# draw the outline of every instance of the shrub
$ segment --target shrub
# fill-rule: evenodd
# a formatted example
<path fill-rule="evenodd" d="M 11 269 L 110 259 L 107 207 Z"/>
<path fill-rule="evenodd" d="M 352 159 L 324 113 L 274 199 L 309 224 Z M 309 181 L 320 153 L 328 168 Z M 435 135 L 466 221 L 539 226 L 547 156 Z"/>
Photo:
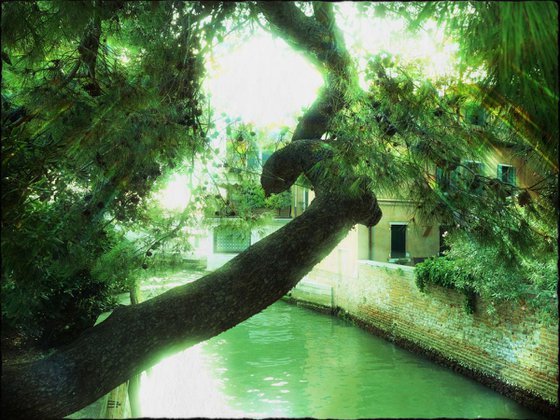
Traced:
<path fill-rule="evenodd" d="M 463 268 L 457 262 L 446 257 L 432 257 L 416 265 L 415 270 L 415 281 L 417 286 L 421 292 L 426 293 L 426 286 L 430 284 L 452 289 L 456 289 L 465 295 L 465 300 L 464 307 L 466 312 L 471 314 L 475 312 L 476 295 L 473 287 L 474 281 L 473 275 Z"/>

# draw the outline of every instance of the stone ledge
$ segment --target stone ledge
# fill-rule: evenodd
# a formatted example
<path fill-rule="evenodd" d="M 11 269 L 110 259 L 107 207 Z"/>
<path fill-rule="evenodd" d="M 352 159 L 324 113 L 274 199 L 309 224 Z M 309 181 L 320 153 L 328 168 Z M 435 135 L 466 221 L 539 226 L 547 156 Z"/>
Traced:
<path fill-rule="evenodd" d="M 355 325 L 379 337 L 394 343 L 400 347 L 416 354 L 419 354 L 438 364 L 446 367 L 467 377 L 471 378 L 505 396 L 514 400 L 534 411 L 543 414 L 552 418 L 557 418 L 560 414 L 559 407 L 552 402 L 546 399 L 529 391 L 503 381 L 499 379 L 467 366 L 451 358 L 447 357 L 440 352 L 432 348 L 426 348 L 409 339 L 396 335 L 394 331 L 387 331 L 362 319 L 355 315 L 337 308 L 330 311 L 330 312 L 350 321 Z"/>
<path fill-rule="evenodd" d="M 380 267 L 392 270 L 399 270 L 399 269 L 407 273 L 413 274 L 414 272 L 414 267 L 402 265 L 391 263 L 386 263 L 377 261 L 367 260 L 358 260 L 359 265 L 376 267 Z"/>

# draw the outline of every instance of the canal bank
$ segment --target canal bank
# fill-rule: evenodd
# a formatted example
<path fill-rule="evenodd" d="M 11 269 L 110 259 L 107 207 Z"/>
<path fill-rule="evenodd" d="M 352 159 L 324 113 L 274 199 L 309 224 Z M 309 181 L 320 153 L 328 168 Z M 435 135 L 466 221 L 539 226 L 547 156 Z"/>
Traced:
<path fill-rule="evenodd" d="M 140 416 L 150 418 L 439 418 L 482 418 L 541 419 L 537 414 L 473 381 L 364 331 L 344 319 L 322 314 L 280 301 L 224 333 L 164 359 L 141 376 L 139 395 Z M 108 397 L 111 407 L 118 406 L 120 410 L 110 409 L 100 416 L 96 410 L 90 410 L 91 416 L 83 412 L 72 418 L 125 418 L 130 416 L 125 392 L 115 392 Z"/>
<path fill-rule="evenodd" d="M 316 312 L 280 301 L 228 331 L 163 360 L 142 378 L 140 397 L 142 415 L 148 417 L 187 418 L 342 418 L 525 418 L 540 419 L 536 413 L 472 380 L 449 370 L 356 327 L 346 320 Z"/>
<path fill-rule="evenodd" d="M 421 293 L 415 285 L 413 268 L 371 261 L 358 261 L 355 265 L 345 266 L 341 264 L 344 253 L 340 253 L 338 261 L 322 263 L 306 276 L 287 296 L 287 300 L 325 312 L 334 313 L 352 320 L 357 325 L 406 349 L 426 357 L 468 377 L 472 378 L 535 411 L 551 416 L 558 415 L 558 325 L 545 325 L 526 309 L 498 306 L 492 315 L 486 310 L 489 303 L 478 298 L 476 312 L 470 316 L 463 309 L 463 296 L 455 291 L 431 286 L 428 294 Z"/>

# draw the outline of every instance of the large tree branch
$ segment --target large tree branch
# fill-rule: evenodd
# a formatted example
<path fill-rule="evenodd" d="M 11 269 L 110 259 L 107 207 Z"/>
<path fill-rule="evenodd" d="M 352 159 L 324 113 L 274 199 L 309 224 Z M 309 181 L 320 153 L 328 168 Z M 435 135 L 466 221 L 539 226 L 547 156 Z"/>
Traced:
<path fill-rule="evenodd" d="M 258 2 L 259 9 L 265 17 L 290 45 L 296 49 L 305 53 L 325 75 L 325 85 L 320 92 L 317 99 L 301 118 L 294 132 L 292 140 L 320 138 L 328 130 L 331 119 L 345 105 L 345 96 L 350 85 L 354 82 L 352 60 L 346 49 L 341 35 L 335 23 L 334 13 L 332 3 L 313 4 L 315 17 L 307 17 L 293 2 Z"/>
<path fill-rule="evenodd" d="M 374 195 L 370 193 L 362 193 L 354 196 L 343 193 L 356 178 L 331 173 L 327 177 L 340 193 L 334 194 L 317 187 L 317 197 L 303 214 L 278 231 L 258 242 L 216 271 L 190 284 L 176 288 L 141 304 L 116 310 L 107 320 L 87 331 L 75 342 L 42 360 L 20 365 L 4 366 L 2 374 L 2 414 L 9 417 L 56 417 L 68 415 L 94 401 L 128 379 L 155 364 L 163 354 L 183 349 L 221 333 L 259 312 L 282 297 L 338 243 L 357 222 L 372 225 L 379 221 L 381 214 Z M 313 142 L 296 142 L 284 149 L 284 153 L 291 154 L 290 147 L 307 156 L 315 155 L 314 150 L 323 150 Z M 318 161 L 326 160 L 320 156 L 310 159 Z"/>
<path fill-rule="evenodd" d="M 300 174 L 304 173 L 312 182 L 315 186 L 319 186 L 321 182 L 318 180 L 319 164 L 333 157 L 333 151 L 327 144 L 319 140 L 301 140 L 297 142 L 293 142 L 288 146 L 276 152 L 268 159 L 263 167 L 261 178 L 261 184 L 267 197 L 272 193 L 278 194 L 289 189 L 296 181 Z"/>
<path fill-rule="evenodd" d="M 120 0 L 109 2 L 102 2 L 102 0 L 95 0 L 93 17 L 88 24 L 85 29 L 78 48 L 79 58 L 75 65 L 62 83 L 61 88 L 68 84 L 76 75 L 82 64 L 86 67 L 87 76 L 91 82 L 85 87 L 91 96 L 97 96 L 101 94 L 101 89 L 97 80 L 96 74 L 96 70 L 99 52 L 101 33 L 102 35 L 102 21 L 111 19 L 124 6 L 124 2 Z"/>
<path fill-rule="evenodd" d="M 302 172 L 311 180 L 316 192 L 316 198 L 305 212 L 287 225 L 252 246 L 218 270 L 190 284 L 176 288 L 141 304 L 116 310 L 107 320 L 87 331 L 73 343 L 42 360 L 19 365 L 5 366 L 2 375 L 2 414 L 11 417 L 58 417 L 67 415 L 91 403 L 117 386 L 156 363 L 163 354 L 183 349 L 223 332 L 259 312 L 282 297 L 331 250 L 357 222 L 373 227 L 382 216 L 375 197 L 368 189 L 368 180 L 357 176 L 333 160 L 333 151 L 318 139 L 327 130 L 330 119 L 344 106 L 344 96 L 352 79 L 350 75 L 351 60 L 336 34 L 331 5 L 315 6 L 315 19 L 306 17 L 291 3 L 259 3 L 261 10 L 289 42 L 308 51 L 327 73 L 325 86 L 318 99 L 303 117 L 295 131 L 293 140 L 300 140 L 275 153 L 263 168 L 262 184 L 267 194 L 286 190 Z"/>

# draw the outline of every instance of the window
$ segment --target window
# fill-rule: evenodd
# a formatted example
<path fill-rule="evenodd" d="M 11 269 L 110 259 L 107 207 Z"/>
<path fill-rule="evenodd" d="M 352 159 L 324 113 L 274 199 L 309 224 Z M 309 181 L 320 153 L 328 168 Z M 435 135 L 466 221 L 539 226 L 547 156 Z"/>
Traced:
<path fill-rule="evenodd" d="M 406 234 L 407 224 L 393 223 L 391 225 L 391 258 L 402 258 L 406 257 Z"/>
<path fill-rule="evenodd" d="M 515 186 L 516 181 L 515 176 L 515 169 L 513 166 L 509 165 L 502 164 L 498 164 L 497 169 L 497 178 L 501 181 L 505 183 L 510 184 Z"/>
<path fill-rule="evenodd" d="M 250 232 L 236 229 L 229 227 L 218 227 L 214 229 L 214 252 L 219 253 L 238 253 L 243 251 L 250 246 L 251 243 Z"/>
<path fill-rule="evenodd" d="M 470 171 L 466 170 L 466 172 L 470 173 L 471 171 L 475 174 L 482 174 L 483 165 L 482 163 L 478 161 L 473 161 L 467 160 L 463 162 L 463 164 L 466 168 L 470 169 Z"/>
<path fill-rule="evenodd" d="M 448 191 L 450 186 L 451 186 L 451 174 L 449 170 L 446 170 L 439 167 L 437 167 L 436 170 L 436 183 L 440 190 L 444 191 Z"/>
<path fill-rule="evenodd" d="M 486 122 L 487 117 L 485 109 L 481 106 L 477 105 L 471 105 L 466 107 L 465 112 L 465 118 L 468 123 L 479 126 L 484 126 Z"/>
<path fill-rule="evenodd" d="M 483 175 L 483 164 L 478 161 L 464 161 L 463 164 L 464 165 L 463 172 L 463 178 L 466 186 L 472 191 L 476 191 L 480 190 L 481 186 L 480 180 L 477 175 Z"/>

